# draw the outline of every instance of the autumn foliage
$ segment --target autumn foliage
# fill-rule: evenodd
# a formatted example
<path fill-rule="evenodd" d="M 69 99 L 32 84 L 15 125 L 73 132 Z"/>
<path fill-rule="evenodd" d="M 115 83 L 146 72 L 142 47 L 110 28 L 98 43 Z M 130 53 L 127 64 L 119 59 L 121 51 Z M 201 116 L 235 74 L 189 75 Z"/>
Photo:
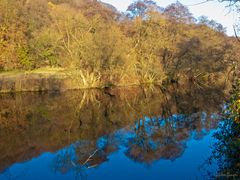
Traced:
<path fill-rule="evenodd" d="M 69 70 L 79 77 L 80 81 L 87 86 L 91 84 L 123 84 L 156 83 L 162 84 L 163 80 L 177 80 L 184 75 L 194 81 L 201 80 L 207 80 L 215 74 L 229 74 L 233 63 L 238 61 L 239 45 L 234 37 L 228 37 L 223 26 L 215 21 L 202 17 L 195 19 L 186 7 L 179 2 L 172 4 L 165 8 L 159 7 L 154 1 L 148 0 L 136 1 L 129 6 L 125 14 L 117 11 L 113 6 L 94 0 L 17 0 L 0 0 L 0 71 L 21 70 L 30 70 L 45 67 L 58 67 Z"/>

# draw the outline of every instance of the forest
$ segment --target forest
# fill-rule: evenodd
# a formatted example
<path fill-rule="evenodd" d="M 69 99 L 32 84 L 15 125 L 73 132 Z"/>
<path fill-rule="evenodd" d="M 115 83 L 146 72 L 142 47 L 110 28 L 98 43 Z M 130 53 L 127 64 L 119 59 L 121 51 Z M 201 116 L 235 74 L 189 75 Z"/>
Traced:
<path fill-rule="evenodd" d="M 219 23 L 204 16 L 196 18 L 191 13 L 188 8 L 179 2 L 171 4 L 165 8 L 160 7 L 153 0 L 142 0 L 136 1 L 129 5 L 126 13 L 119 13 L 115 7 L 97 0 L 0 0 L 0 72 L 31 72 L 40 69 L 61 72 L 78 81 L 81 87 L 105 87 L 115 85 L 123 86 L 154 83 L 161 85 L 166 82 L 176 82 L 187 79 L 196 82 L 201 86 L 215 82 L 224 82 L 228 80 L 234 68 L 239 62 L 240 44 L 236 37 L 230 37 L 226 35 L 226 29 Z"/>
<path fill-rule="evenodd" d="M 128 7 L 125 12 L 121 12 L 111 5 L 98 0 L 0 0 L 0 141 L 0 178 L 15 179 L 19 178 L 20 166 L 28 170 L 29 174 L 23 171 L 23 178 L 36 179 L 32 177 L 52 179 L 66 178 L 69 173 L 76 173 L 69 177 L 75 178 L 84 171 L 97 174 L 96 179 L 107 179 L 102 174 L 124 179 L 154 179 L 158 176 L 165 177 L 164 173 L 171 177 L 183 175 L 185 179 L 197 179 L 201 168 L 206 167 L 207 178 L 198 179 L 239 179 L 240 175 L 240 47 L 240 0 L 199 0 L 196 5 L 209 3 L 213 1 L 227 5 L 225 8 L 235 12 L 238 21 L 233 25 L 234 35 L 230 36 L 222 24 L 205 16 L 194 17 L 187 6 L 178 1 L 162 8 L 154 0 L 134 0 Z M 216 166 L 214 170 L 210 169 L 211 165 Z M 121 177 L 127 174 L 128 178 Z"/>

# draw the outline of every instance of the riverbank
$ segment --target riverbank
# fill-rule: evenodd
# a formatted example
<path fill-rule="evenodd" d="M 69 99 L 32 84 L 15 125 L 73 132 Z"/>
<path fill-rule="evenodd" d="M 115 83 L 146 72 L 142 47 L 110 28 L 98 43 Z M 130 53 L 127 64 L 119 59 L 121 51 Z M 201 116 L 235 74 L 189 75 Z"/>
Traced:
<path fill-rule="evenodd" d="M 98 78 L 98 81 L 92 80 L 96 77 L 92 77 L 89 75 L 92 79 L 88 83 L 88 79 L 84 80 L 84 76 L 78 71 L 74 71 L 66 70 L 62 68 L 45 68 L 43 69 L 38 69 L 31 71 L 14 71 L 4 72 L 0 73 L 0 93 L 19 92 L 24 92 L 29 91 L 33 92 L 48 91 L 61 91 L 83 89 L 87 89 L 96 88 L 101 89 L 107 87 L 122 87 L 137 86 L 149 84 L 159 85 L 171 83 L 177 83 L 181 86 L 185 86 L 188 82 L 198 85 L 202 87 L 211 86 L 219 86 L 230 87 L 230 81 L 225 78 L 223 73 L 219 73 L 213 74 L 201 79 L 195 79 L 186 75 L 180 75 L 177 80 L 172 82 L 167 77 L 164 81 L 141 82 L 137 77 L 133 78 L 128 78 L 128 80 L 118 81 L 110 81 L 105 77 Z"/>
<path fill-rule="evenodd" d="M 0 73 L 0 93 L 21 92 L 30 92 L 53 91 L 64 91 L 68 90 L 87 89 L 96 88 L 101 89 L 105 87 L 114 86 L 138 86 L 142 83 L 137 82 L 135 83 L 133 82 L 121 84 L 123 83 L 114 84 L 107 82 L 100 82 L 96 83 L 92 82 L 84 84 L 81 79 L 82 79 L 81 75 L 77 72 L 67 70 L 60 68 L 46 68 L 42 69 L 39 69 L 31 71 L 14 71 L 4 72 Z"/>
<path fill-rule="evenodd" d="M 38 70 L 34 71 L 16 71 L 6 72 L 0 73 L 0 93 L 14 92 L 25 91 L 39 91 L 54 90 L 58 90 L 63 88 L 67 88 L 66 79 L 66 75 L 65 77 L 64 73 L 57 69 L 53 70 L 46 70 L 42 71 Z"/>

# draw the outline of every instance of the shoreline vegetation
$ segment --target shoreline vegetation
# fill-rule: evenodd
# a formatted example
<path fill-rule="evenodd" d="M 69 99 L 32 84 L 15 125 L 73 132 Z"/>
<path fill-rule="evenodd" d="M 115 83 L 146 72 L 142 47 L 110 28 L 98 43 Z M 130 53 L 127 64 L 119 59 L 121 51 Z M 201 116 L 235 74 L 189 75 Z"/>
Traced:
<path fill-rule="evenodd" d="M 231 81 L 228 76 L 221 73 L 215 74 L 211 74 L 207 76 L 198 79 L 193 77 L 189 77 L 183 74 L 176 80 L 166 78 L 160 82 L 158 81 L 144 81 L 137 80 L 119 83 L 109 83 L 100 78 L 97 82 L 91 79 L 87 79 L 84 84 L 82 79 L 85 78 L 79 75 L 79 71 L 75 70 L 71 70 L 59 68 L 43 68 L 41 69 L 37 69 L 30 71 L 11 71 L 0 73 L 0 93 L 25 92 L 57 91 L 75 90 L 88 89 L 102 89 L 118 87 L 121 88 L 136 86 L 152 86 L 150 85 L 165 87 L 171 84 L 177 84 L 181 86 L 191 83 L 200 88 L 204 88 L 212 86 L 217 87 L 221 87 L 227 90 L 231 90 Z"/>
<path fill-rule="evenodd" d="M 25 71 L 20 70 L 16 71 L 9 71 L 0 73 L 0 93 L 19 92 L 30 92 L 53 91 L 64 91 L 69 90 L 92 89 L 101 89 L 115 87 L 128 87 L 145 85 L 149 84 L 154 85 L 162 85 L 162 82 L 156 82 L 158 81 L 151 82 L 147 82 L 133 81 L 129 83 L 119 84 L 115 84 L 106 82 L 103 82 L 100 78 L 95 82 L 94 77 L 88 76 L 85 77 L 84 74 L 80 74 L 79 70 L 74 70 L 59 68 L 43 68 L 39 69 Z"/>
<path fill-rule="evenodd" d="M 226 29 L 220 24 L 203 16 L 196 18 L 192 15 L 188 8 L 179 2 L 171 4 L 165 8 L 160 7 L 152 0 L 138 0 L 129 5 L 125 13 L 118 12 L 113 6 L 96 0 L 28 0 L 0 0 L 0 92 L 33 91 L 58 90 L 93 88 L 106 88 L 116 86 L 123 86 L 147 84 L 154 84 L 163 85 L 171 83 L 183 84 L 188 81 L 195 83 L 201 88 L 206 86 L 225 85 L 232 79 L 233 70 L 239 62 L 240 44 L 235 37 L 226 36 Z"/>

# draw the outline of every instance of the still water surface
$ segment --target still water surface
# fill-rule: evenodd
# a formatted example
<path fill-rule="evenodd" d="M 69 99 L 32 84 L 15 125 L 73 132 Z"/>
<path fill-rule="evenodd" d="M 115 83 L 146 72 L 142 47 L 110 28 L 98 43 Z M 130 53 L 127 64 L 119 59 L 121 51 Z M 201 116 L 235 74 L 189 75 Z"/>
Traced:
<path fill-rule="evenodd" d="M 191 86 L 187 88 L 171 87 L 163 89 L 157 87 L 141 88 L 116 89 L 77 91 L 72 91 L 61 93 L 52 92 L 44 93 L 25 93 L 0 95 L 0 179 L 23 179 L 30 180 L 53 179 L 100 179 L 104 180 L 111 179 L 204 179 L 210 178 L 209 172 L 214 175 L 218 169 L 216 164 L 209 165 L 207 161 L 211 154 L 211 147 L 216 140 L 212 136 L 221 120 L 222 107 L 226 99 L 222 90 L 215 88 L 204 89 Z"/>

